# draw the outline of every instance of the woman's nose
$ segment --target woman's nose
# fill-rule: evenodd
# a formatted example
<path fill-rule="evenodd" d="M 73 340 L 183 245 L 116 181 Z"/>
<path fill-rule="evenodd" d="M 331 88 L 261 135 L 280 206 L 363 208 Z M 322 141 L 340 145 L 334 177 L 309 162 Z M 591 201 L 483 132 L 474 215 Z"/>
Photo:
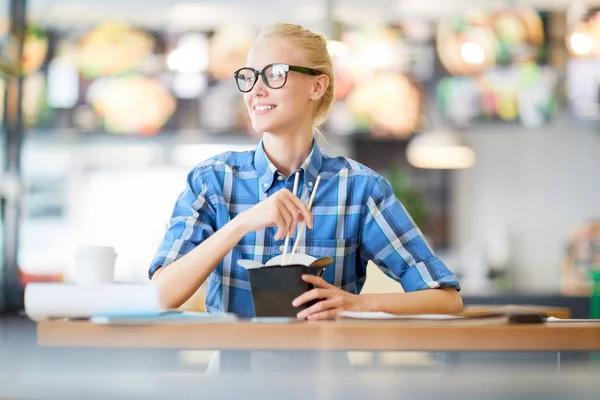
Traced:
<path fill-rule="evenodd" d="M 267 90 L 267 87 L 262 76 L 259 76 L 251 92 L 254 95 L 262 95 L 266 94 Z"/>

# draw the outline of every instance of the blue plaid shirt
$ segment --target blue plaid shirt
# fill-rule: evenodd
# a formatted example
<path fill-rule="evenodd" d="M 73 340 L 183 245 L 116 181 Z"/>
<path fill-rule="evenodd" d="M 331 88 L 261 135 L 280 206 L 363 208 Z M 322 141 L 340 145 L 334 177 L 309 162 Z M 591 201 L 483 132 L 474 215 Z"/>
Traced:
<path fill-rule="evenodd" d="M 311 209 L 316 229 L 305 229 L 299 240 L 297 252 L 316 256 L 331 256 L 335 260 L 325 271 L 323 276 L 326 281 L 351 293 L 359 294 L 365 282 L 367 263 L 370 259 L 389 277 L 401 283 L 406 292 L 445 286 L 460 289 L 457 279 L 441 260 L 436 257 L 420 231 L 397 198 L 388 182 L 374 171 L 350 159 L 342 157 L 330 157 L 321 153 L 319 146 L 315 143 L 309 156 L 298 170 L 300 174 L 298 188 L 302 200 L 307 205 L 318 174 L 322 177 Z M 255 151 L 223 153 L 196 166 L 188 175 L 186 187 L 176 202 L 169 227 L 150 267 L 150 278 L 159 266 L 165 267 L 189 252 L 237 215 L 284 188 L 293 189 L 295 171 L 288 177 L 282 176 L 265 154 L 261 141 Z M 269 259 L 282 253 L 284 240 L 274 241 L 276 226 L 246 234 L 210 274 L 206 304 L 207 312 L 231 312 L 243 317 L 252 317 L 254 312 L 247 272 L 236 263 L 240 259 L 249 259 L 264 263 Z M 291 238 L 289 252 L 295 240 Z"/>

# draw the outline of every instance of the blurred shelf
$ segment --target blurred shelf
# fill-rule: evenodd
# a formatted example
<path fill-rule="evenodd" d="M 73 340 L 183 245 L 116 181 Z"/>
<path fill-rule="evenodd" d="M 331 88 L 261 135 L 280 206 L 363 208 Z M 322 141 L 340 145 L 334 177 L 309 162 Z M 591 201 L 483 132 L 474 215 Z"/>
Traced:
<path fill-rule="evenodd" d="M 227 132 L 196 130 L 190 131 L 165 131 L 153 136 L 147 136 L 136 134 L 113 134 L 101 131 L 83 131 L 75 129 L 36 129 L 27 129 L 24 136 L 25 142 L 34 142 L 44 144 L 122 144 L 154 143 L 163 145 L 174 144 L 254 144 L 260 140 L 259 136 L 254 137 L 242 132 Z"/>

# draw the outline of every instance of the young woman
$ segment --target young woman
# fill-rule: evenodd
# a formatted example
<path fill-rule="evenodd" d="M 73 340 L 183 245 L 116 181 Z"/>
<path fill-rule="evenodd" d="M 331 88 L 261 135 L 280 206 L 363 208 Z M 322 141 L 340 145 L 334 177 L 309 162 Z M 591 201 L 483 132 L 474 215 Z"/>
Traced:
<path fill-rule="evenodd" d="M 168 308 L 180 307 L 208 278 L 209 282 L 206 304 L 208 312 L 230 312 L 249 318 L 254 314 L 247 274 L 236 262 L 241 258 L 263 262 L 282 253 L 285 236 L 289 233 L 292 244 L 298 239 L 298 252 L 316 256 L 333 256 L 335 261 L 326 270 L 322 278 L 306 274 L 303 279 L 317 287 L 296 298 L 292 304 L 298 307 L 314 299 L 321 301 L 297 313 L 298 318 L 311 320 L 332 318 L 341 311 L 380 311 L 398 314 L 434 313 L 455 313 L 462 309 L 457 278 L 432 251 L 386 180 L 370 169 L 350 159 L 323 155 L 317 143 L 318 127 L 324 123 L 333 100 L 334 77 L 331 60 L 323 37 L 297 25 L 278 24 L 260 33 L 249 54 L 246 66 L 235 72 L 234 79 L 243 96 L 255 131 L 262 133 L 262 139 L 255 151 L 224 153 L 201 163 L 189 173 L 186 187 L 176 202 L 169 227 L 149 270 L 150 278 L 161 286 L 161 304 Z M 366 266 L 370 259 L 385 273 L 402 284 L 406 293 L 359 295 L 366 278 Z M 312 209 L 306 208 L 318 175 L 320 181 Z M 294 238 L 297 223 L 306 221 L 307 228 L 301 237 Z M 291 194 L 296 172 L 300 174 L 297 196 Z"/>

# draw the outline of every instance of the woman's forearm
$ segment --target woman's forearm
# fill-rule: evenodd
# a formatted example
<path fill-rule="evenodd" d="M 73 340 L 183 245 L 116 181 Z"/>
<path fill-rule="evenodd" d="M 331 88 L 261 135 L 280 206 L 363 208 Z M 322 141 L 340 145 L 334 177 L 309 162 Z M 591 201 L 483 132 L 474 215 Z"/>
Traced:
<path fill-rule="evenodd" d="M 367 294 L 361 295 L 363 307 L 365 311 L 379 311 L 394 314 L 455 314 L 461 312 L 463 305 L 461 297 L 454 288 L 444 287 L 445 288 L 422 290 L 414 292 L 381 294 Z"/>
<path fill-rule="evenodd" d="M 160 302 L 162 308 L 176 308 L 180 306 L 192 296 L 205 281 L 211 273 L 227 254 L 243 237 L 247 232 L 239 218 L 234 218 L 191 251 L 187 254 L 166 267 L 159 268 L 152 277 L 152 281 L 157 283 L 160 288 Z"/>

